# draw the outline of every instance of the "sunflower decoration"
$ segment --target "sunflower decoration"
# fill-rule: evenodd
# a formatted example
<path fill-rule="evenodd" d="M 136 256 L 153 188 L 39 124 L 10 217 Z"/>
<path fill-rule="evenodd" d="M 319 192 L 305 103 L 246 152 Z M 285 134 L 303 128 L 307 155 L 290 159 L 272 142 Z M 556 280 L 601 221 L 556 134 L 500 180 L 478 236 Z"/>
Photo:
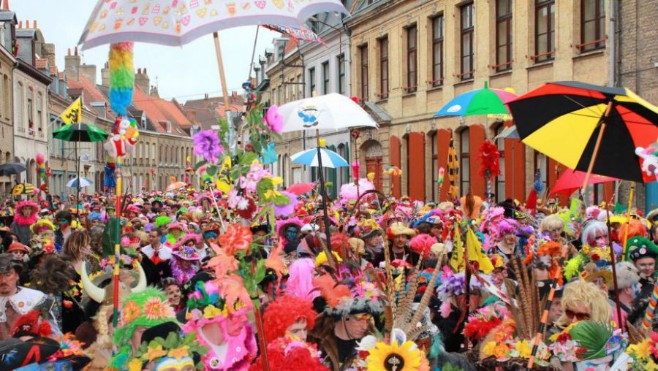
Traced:
<path fill-rule="evenodd" d="M 366 361 L 368 371 L 379 371 L 383 370 L 390 371 L 429 371 L 429 365 L 424 353 L 419 349 L 413 341 L 405 341 L 400 345 L 396 339 L 390 344 L 383 342 L 376 343 L 374 347 L 370 349 Z"/>

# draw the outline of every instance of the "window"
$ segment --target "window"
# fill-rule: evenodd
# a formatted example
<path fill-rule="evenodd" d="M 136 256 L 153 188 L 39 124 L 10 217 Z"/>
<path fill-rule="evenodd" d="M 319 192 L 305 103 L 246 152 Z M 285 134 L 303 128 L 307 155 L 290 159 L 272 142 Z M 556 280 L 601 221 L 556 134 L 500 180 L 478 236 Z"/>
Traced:
<path fill-rule="evenodd" d="M 470 189 L 470 137 L 469 139 L 470 131 L 468 128 L 466 128 L 459 132 L 460 155 L 459 159 L 460 163 L 460 168 L 459 172 L 460 176 L 460 189 L 462 194 L 466 194 Z"/>
<path fill-rule="evenodd" d="M 494 190 L 497 203 L 506 200 L 505 181 L 505 158 L 504 154 L 505 144 L 505 138 L 500 138 L 495 141 L 500 154 L 499 164 L 500 170 L 500 175 L 496 179 L 495 188 Z M 499 135 L 505 128 L 504 124 L 500 123 L 495 129 L 495 136 Z"/>
<path fill-rule="evenodd" d="M 28 134 L 30 135 L 34 135 L 34 130 L 33 111 L 34 107 L 33 106 L 33 93 L 31 89 L 29 89 L 29 94 L 27 98 L 27 114 Z"/>
<path fill-rule="evenodd" d="M 496 71 L 503 71 L 511 69 L 512 59 L 512 0 L 496 0 L 496 66 L 495 64 Z"/>
<path fill-rule="evenodd" d="M 388 53 L 388 38 L 386 37 L 378 40 L 379 47 L 379 62 L 380 84 L 380 91 L 379 95 L 382 100 L 388 98 L 389 92 L 389 76 Z"/>
<path fill-rule="evenodd" d="M 474 65 L 474 18 L 473 9 L 474 11 L 473 3 L 469 3 L 460 7 L 460 18 L 461 22 L 460 26 L 461 44 L 461 72 L 460 74 L 461 80 L 466 80 L 473 79 Z"/>
<path fill-rule="evenodd" d="M 535 62 L 541 62 L 554 59 L 555 39 L 555 0 L 536 0 L 535 29 L 535 56 L 533 56 Z"/>
<path fill-rule="evenodd" d="M 329 68 L 329 61 L 322 63 L 322 70 L 323 86 L 322 93 L 324 94 L 328 94 L 329 92 L 330 73 Z"/>
<path fill-rule="evenodd" d="M 415 92 L 417 89 L 417 26 L 413 25 L 407 28 L 407 85 L 406 89 L 405 89 L 407 93 Z"/>
<path fill-rule="evenodd" d="M 23 84 L 19 82 L 18 85 L 18 91 L 15 100 L 16 111 L 15 112 L 15 126 L 17 127 L 19 132 L 25 132 L 24 119 L 24 88 Z"/>
<path fill-rule="evenodd" d="M 338 64 L 337 68 L 338 74 L 338 93 L 341 94 L 345 94 L 345 58 L 344 54 L 342 54 L 337 57 L 337 64 Z"/>
<path fill-rule="evenodd" d="M 36 127 L 38 131 L 42 134 L 45 129 L 45 127 L 43 127 L 43 96 L 41 92 L 40 91 L 37 95 L 37 110 Z"/>
<path fill-rule="evenodd" d="M 584 52 L 594 50 L 605 47 L 605 38 L 604 34 L 605 30 L 605 0 L 581 0 L 581 44 L 578 46 L 581 52 Z"/>
<path fill-rule="evenodd" d="M 431 82 L 432 86 L 441 86 L 443 83 L 443 52 L 444 30 L 444 18 L 442 13 L 432 19 L 432 77 Z"/>
<path fill-rule="evenodd" d="M 360 96 L 362 100 L 368 100 L 369 95 L 368 88 L 368 44 L 359 47 L 360 69 Z"/>

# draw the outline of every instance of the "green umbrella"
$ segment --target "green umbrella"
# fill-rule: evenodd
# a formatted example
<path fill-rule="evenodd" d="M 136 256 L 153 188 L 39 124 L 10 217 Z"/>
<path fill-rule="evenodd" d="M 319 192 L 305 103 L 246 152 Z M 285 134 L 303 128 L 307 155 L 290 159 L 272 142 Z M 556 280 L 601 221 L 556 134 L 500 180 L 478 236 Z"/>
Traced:
<path fill-rule="evenodd" d="M 53 138 L 76 143 L 75 148 L 76 169 L 76 173 L 78 180 L 80 177 L 79 165 L 80 161 L 78 154 L 78 142 L 99 142 L 104 140 L 109 136 L 101 129 L 92 124 L 81 124 L 71 124 L 65 125 L 53 131 Z M 80 189 L 79 185 L 76 189 L 76 205 L 79 205 L 79 195 Z M 78 210 L 76 207 L 76 214 L 78 214 Z"/>
<path fill-rule="evenodd" d="M 53 132 L 54 138 L 71 142 L 97 142 L 105 140 L 109 135 L 101 129 L 92 124 L 71 124 L 69 125 L 64 125 Z"/>

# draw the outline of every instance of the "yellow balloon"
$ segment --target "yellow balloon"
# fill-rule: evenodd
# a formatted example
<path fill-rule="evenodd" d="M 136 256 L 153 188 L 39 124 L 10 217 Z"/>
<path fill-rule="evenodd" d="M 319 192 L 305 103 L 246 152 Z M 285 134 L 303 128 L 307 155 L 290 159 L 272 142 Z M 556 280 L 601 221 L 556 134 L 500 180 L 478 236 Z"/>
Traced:
<path fill-rule="evenodd" d="M 371 182 L 375 181 L 374 180 L 375 174 L 374 172 L 371 172 L 367 174 L 367 179 Z"/>

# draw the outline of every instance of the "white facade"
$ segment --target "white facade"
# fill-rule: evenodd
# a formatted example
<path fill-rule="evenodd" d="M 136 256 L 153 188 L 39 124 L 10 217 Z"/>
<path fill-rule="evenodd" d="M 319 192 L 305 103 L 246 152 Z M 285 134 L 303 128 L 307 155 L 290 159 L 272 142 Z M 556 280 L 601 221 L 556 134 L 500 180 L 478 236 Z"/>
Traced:
<path fill-rule="evenodd" d="M 48 156 L 49 119 L 48 121 L 48 94 L 47 85 L 18 68 L 15 68 L 13 74 L 14 143 L 14 156 L 27 167 L 27 171 L 21 175 L 20 180 L 38 185 L 36 163 L 37 152 Z"/>

